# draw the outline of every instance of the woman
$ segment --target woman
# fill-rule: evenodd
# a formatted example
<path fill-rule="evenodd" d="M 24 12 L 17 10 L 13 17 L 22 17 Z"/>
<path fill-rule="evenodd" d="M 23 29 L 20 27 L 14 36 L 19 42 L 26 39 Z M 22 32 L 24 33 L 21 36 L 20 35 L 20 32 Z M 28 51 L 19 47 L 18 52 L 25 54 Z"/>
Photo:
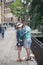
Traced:
<path fill-rule="evenodd" d="M 18 25 L 17 34 L 17 44 L 18 56 L 17 62 L 18 60 L 18 62 L 21 61 L 20 55 L 22 48 L 23 44 L 22 39 L 23 39 L 23 35 L 22 28 L 23 24 L 19 24 L 21 25 Z"/>

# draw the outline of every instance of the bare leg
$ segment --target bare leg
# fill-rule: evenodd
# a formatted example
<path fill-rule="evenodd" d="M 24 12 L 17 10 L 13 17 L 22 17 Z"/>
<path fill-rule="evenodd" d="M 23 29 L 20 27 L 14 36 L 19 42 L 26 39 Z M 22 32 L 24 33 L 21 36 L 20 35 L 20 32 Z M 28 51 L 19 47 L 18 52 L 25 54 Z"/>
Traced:
<path fill-rule="evenodd" d="M 20 60 L 20 56 L 22 47 L 20 45 L 18 48 L 18 60 L 17 58 L 18 62 Z"/>
<path fill-rule="evenodd" d="M 27 56 L 27 58 L 30 58 L 30 49 L 28 48 L 26 48 Z"/>

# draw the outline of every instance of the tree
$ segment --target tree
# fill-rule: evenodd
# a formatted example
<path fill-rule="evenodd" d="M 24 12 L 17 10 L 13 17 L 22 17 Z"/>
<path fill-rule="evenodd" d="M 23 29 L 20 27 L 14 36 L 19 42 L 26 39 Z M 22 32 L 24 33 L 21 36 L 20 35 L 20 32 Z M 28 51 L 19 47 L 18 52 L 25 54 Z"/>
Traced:
<path fill-rule="evenodd" d="M 18 18 L 22 18 L 23 21 L 25 20 L 27 21 L 28 16 L 27 16 L 28 15 L 28 12 L 26 10 L 28 9 L 29 10 L 28 8 L 28 4 L 30 0 L 25 0 L 25 2 L 22 2 L 21 0 L 16 0 L 16 2 L 15 3 L 13 3 L 10 5 L 11 11 L 15 16 L 17 16 Z M 26 3 L 25 3 L 26 2 Z"/>
<path fill-rule="evenodd" d="M 11 11 L 13 14 L 19 18 L 20 18 L 22 14 L 21 14 L 24 10 L 23 6 L 21 2 L 21 0 L 16 0 L 16 2 L 15 2 L 10 5 Z"/>
<path fill-rule="evenodd" d="M 43 4 L 42 0 L 32 0 L 30 7 L 29 14 L 31 17 L 31 23 L 33 23 L 33 26 L 31 27 L 37 28 L 37 26 L 40 26 L 43 14 L 42 9 L 43 11 L 43 6 L 42 2 Z"/>

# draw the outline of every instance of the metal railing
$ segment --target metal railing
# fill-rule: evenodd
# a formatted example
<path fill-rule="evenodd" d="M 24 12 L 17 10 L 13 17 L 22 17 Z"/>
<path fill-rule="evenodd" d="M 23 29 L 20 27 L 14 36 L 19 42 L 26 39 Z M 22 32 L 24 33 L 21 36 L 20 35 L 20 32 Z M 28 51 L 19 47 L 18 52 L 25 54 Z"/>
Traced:
<path fill-rule="evenodd" d="M 36 62 L 37 60 L 38 65 L 43 65 L 43 43 L 41 41 L 34 37 L 32 37 L 32 42 L 31 49 L 35 56 Z"/>
<path fill-rule="evenodd" d="M 36 38 L 34 37 L 32 37 L 32 40 L 34 40 L 34 44 L 35 43 L 41 47 L 42 49 L 43 47 L 43 43 Z"/>

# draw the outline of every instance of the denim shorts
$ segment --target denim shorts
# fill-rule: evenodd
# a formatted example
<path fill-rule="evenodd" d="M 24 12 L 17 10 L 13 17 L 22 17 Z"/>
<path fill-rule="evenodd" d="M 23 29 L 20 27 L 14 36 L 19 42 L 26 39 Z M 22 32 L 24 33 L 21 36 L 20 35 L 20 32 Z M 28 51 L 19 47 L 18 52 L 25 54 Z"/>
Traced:
<path fill-rule="evenodd" d="M 32 41 L 30 40 L 24 40 L 24 48 L 30 48 Z"/>

